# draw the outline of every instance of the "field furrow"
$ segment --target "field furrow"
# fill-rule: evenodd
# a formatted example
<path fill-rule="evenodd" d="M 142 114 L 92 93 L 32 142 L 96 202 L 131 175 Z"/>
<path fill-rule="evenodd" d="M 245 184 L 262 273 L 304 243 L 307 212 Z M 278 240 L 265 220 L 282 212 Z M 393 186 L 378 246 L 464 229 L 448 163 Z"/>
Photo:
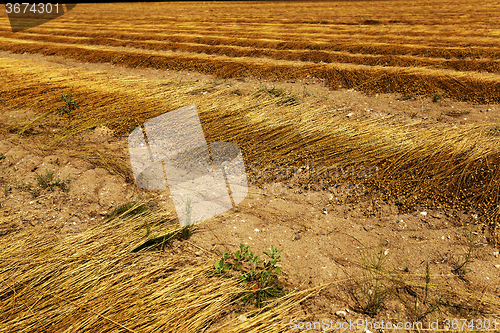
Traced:
<path fill-rule="evenodd" d="M 310 50 L 293 49 L 281 50 L 274 48 L 260 48 L 245 46 L 210 45 L 194 43 L 172 42 L 166 42 L 150 40 L 146 41 L 136 41 L 113 38 L 94 38 L 90 41 L 84 37 L 46 37 L 22 38 L 26 40 L 44 41 L 59 44 L 96 45 L 122 47 L 128 47 L 149 50 L 178 51 L 182 52 L 211 54 L 232 57 L 250 57 L 321 63 L 348 63 L 372 66 L 424 67 L 451 69 L 462 71 L 470 71 L 500 73 L 500 60 L 494 60 L 490 58 L 472 59 L 457 59 L 451 60 L 443 58 L 438 58 L 408 55 L 390 55 L 377 53 L 373 54 L 351 53 L 346 51 Z M 500 51 L 500 47 L 493 50 L 489 49 L 490 52 L 496 50 Z"/>
<path fill-rule="evenodd" d="M 438 91 L 443 92 L 443 96 L 452 97 L 461 101 L 473 101 L 483 103 L 491 103 L 500 101 L 500 76 L 493 74 L 427 68 L 423 67 L 371 66 L 346 63 L 320 64 L 302 61 L 277 60 L 255 57 L 232 57 L 191 53 L 142 50 L 119 47 L 80 45 L 17 40 L 2 38 L 0 42 L 1 49 L 17 53 L 25 52 L 64 56 L 81 61 L 94 63 L 108 62 L 134 68 L 145 67 L 160 69 L 187 70 L 216 75 L 226 78 L 250 75 L 259 78 L 267 78 L 296 79 L 308 77 L 314 77 L 324 80 L 325 84 L 333 89 L 341 87 L 356 88 L 376 93 L 395 92 L 410 94 L 431 95 Z"/>
<path fill-rule="evenodd" d="M 298 2 L 242 3 L 237 6 L 225 3 L 193 5 L 189 3 L 101 4 L 80 4 L 72 11 L 56 20 L 28 30 L 16 33 L 10 32 L 9 22 L 5 16 L 0 21 L 0 44 L 3 49 L 18 53 L 28 52 L 62 56 L 89 62 L 110 62 L 132 67 L 146 67 L 179 70 L 191 70 L 225 77 L 251 76 L 258 78 L 300 79 L 314 77 L 324 82 L 330 89 L 352 88 L 370 92 L 395 92 L 412 95 L 430 95 L 439 94 L 462 101 L 489 103 L 500 101 L 500 91 L 496 74 L 500 72 L 500 31 L 496 18 L 500 12 L 500 4 L 493 1 L 465 4 L 455 0 L 434 2 L 410 3 L 403 1 L 361 2 L 326 2 L 304 3 Z"/>

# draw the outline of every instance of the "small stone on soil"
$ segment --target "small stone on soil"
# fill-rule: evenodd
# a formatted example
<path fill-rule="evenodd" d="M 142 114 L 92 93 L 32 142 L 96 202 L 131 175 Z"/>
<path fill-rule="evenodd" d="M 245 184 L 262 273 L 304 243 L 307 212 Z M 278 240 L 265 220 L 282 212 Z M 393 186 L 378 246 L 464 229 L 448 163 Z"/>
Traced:
<path fill-rule="evenodd" d="M 338 311 L 334 313 L 339 317 L 344 318 L 345 318 L 347 314 L 346 312 L 341 310 L 342 311 Z"/>

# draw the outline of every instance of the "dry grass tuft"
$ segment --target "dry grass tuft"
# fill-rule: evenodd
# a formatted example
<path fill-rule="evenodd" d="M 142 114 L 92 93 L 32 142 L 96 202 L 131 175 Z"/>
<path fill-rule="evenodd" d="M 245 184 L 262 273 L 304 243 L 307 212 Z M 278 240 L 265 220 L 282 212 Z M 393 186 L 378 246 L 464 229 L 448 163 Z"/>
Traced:
<path fill-rule="evenodd" d="M 90 230 L 63 238 L 47 232 L 36 233 L 26 230 L 10 234 L 1 238 L 0 267 L 0 332 L 25 331 L 36 332 L 50 331 L 67 332 L 83 331 L 96 332 L 155 332 L 159 331 L 180 332 L 277 332 L 289 316 L 298 316 L 297 305 L 300 300 L 307 296 L 308 292 L 292 293 L 263 309 L 247 313 L 248 321 L 231 320 L 218 329 L 215 324 L 228 314 L 235 299 L 243 290 L 237 279 L 219 279 L 209 274 L 213 266 L 213 258 L 197 259 L 188 255 L 172 256 L 159 252 L 130 252 L 133 248 L 145 240 L 141 228 L 146 222 L 154 226 L 152 234 L 158 235 L 178 228 L 173 223 L 160 223 L 170 219 L 171 213 L 163 211 L 152 211 L 128 216 L 122 214 Z"/>

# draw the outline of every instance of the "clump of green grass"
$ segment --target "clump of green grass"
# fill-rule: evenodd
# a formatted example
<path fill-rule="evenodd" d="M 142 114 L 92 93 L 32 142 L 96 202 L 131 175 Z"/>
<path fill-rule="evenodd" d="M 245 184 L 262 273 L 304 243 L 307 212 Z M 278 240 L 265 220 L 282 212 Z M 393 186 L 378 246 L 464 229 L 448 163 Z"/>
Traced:
<path fill-rule="evenodd" d="M 58 179 L 54 179 L 54 176 L 53 171 L 46 169 L 46 173 L 47 174 L 43 175 L 36 174 L 37 181 L 38 185 L 44 189 L 49 188 L 52 192 L 55 187 L 59 187 L 62 190 L 66 192 L 70 192 L 69 191 L 70 175 L 68 174 L 67 178 L 64 180 Z"/>
<path fill-rule="evenodd" d="M 439 306 L 443 303 L 443 295 L 439 296 L 435 299 L 431 299 L 429 292 L 431 278 L 429 262 L 427 260 L 425 271 L 424 281 L 425 283 L 424 287 L 416 287 L 402 281 L 397 289 L 398 291 L 396 295 L 400 302 L 405 306 L 413 320 L 416 322 L 421 322 L 429 315 L 439 310 Z"/>
<path fill-rule="evenodd" d="M 69 118 L 73 118 L 74 116 L 71 112 L 76 110 L 78 106 L 76 101 L 72 99 L 71 100 L 72 94 L 70 93 L 68 94 L 62 94 L 61 99 L 64 103 L 64 105 L 62 106 L 57 107 L 56 112 L 63 115 L 67 115 Z"/>
<path fill-rule="evenodd" d="M 442 100 L 442 96 L 440 94 L 436 93 L 433 97 L 433 102 L 435 103 L 441 100 Z"/>
<path fill-rule="evenodd" d="M 157 249 L 164 250 L 165 246 L 169 244 L 174 240 L 187 240 L 192 235 L 193 229 L 193 225 L 189 225 L 182 227 L 178 228 L 170 232 L 165 235 L 149 239 L 143 243 L 132 250 L 133 253 L 143 250 L 153 250 Z M 150 226 L 146 224 L 147 234 L 148 236 L 150 232 Z"/>
<path fill-rule="evenodd" d="M 134 201 L 129 202 L 120 206 L 115 209 L 110 213 L 106 215 L 106 218 L 125 218 L 144 213 L 150 210 L 150 208 L 146 203 L 134 200 Z"/>
<path fill-rule="evenodd" d="M 215 274 L 221 276 L 226 276 L 231 273 L 237 273 L 242 283 L 252 288 L 249 293 L 242 295 L 241 300 L 246 304 L 252 304 L 259 308 L 263 306 L 266 300 L 279 297 L 285 294 L 284 288 L 278 279 L 278 275 L 282 274 L 279 266 L 281 250 L 271 247 L 271 252 L 263 252 L 268 258 L 261 260 L 250 251 L 248 246 L 240 244 L 240 249 L 234 253 L 227 251 L 222 252 L 218 251 L 222 258 L 214 263 Z"/>
<path fill-rule="evenodd" d="M 12 188 L 23 191 L 29 191 L 33 197 L 38 197 L 40 189 L 48 189 L 52 192 L 58 186 L 63 192 L 70 192 L 69 184 L 71 180 L 69 173 L 65 180 L 58 179 L 54 179 L 54 175 L 53 171 L 46 169 L 46 173 L 41 175 L 36 173 L 37 184 L 33 185 L 31 182 L 25 183 L 22 181 L 18 181 L 15 177 L 5 188 L 5 195 L 7 195 L 7 192 Z M 12 186 L 9 185 L 12 184 Z"/>
<path fill-rule="evenodd" d="M 430 315 L 441 315 L 445 317 L 456 316 L 473 317 L 479 313 L 483 314 L 489 311 L 489 306 L 496 303 L 486 302 L 484 296 L 484 289 L 482 296 L 470 294 L 465 298 L 463 291 L 458 291 L 453 287 L 447 287 L 449 283 L 443 284 L 431 283 L 431 277 L 441 275 L 431 275 L 431 269 L 427 260 L 424 274 L 411 274 L 407 269 L 408 276 L 403 276 L 400 272 L 394 273 L 389 271 L 386 266 L 388 253 L 381 244 L 377 249 L 362 252 L 362 263 L 356 264 L 361 267 L 362 271 L 358 276 L 353 278 L 347 289 L 354 303 L 351 307 L 354 311 L 374 317 L 380 314 L 381 310 L 397 307 L 403 305 L 409 318 L 415 322 L 426 322 Z M 461 260 L 456 262 L 455 273 L 464 277 L 469 271 L 466 266 L 470 263 L 475 246 L 474 242 L 476 234 L 471 230 L 466 228 L 469 246 L 465 257 Z M 414 280 L 415 276 L 419 280 Z"/>
<path fill-rule="evenodd" d="M 0 161 L 4 161 L 2 160 L 6 159 L 6 156 L 2 153 L 0 153 Z"/>
<path fill-rule="evenodd" d="M 194 226 L 191 222 L 191 215 L 192 207 L 190 198 L 188 198 L 186 204 L 186 225 L 175 229 L 169 232 L 165 235 L 149 239 L 139 246 L 133 249 L 132 252 L 137 252 L 146 249 L 153 250 L 158 248 L 162 250 L 175 239 L 180 240 L 186 240 L 190 238 L 194 230 Z M 127 216 L 136 215 L 144 212 L 150 209 L 143 203 L 138 203 L 133 202 L 118 208 L 114 216 Z M 148 238 L 151 233 L 151 225 L 145 221 L 146 235 Z"/>
<path fill-rule="evenodd" d="M 12 182 L 14 188 L 20 190 L 26 190 L 30 191 L 31 190 L 33 186 L 31 182 L 27 183 L 27 184 L 22 181 L 18 181 L 17 178 L 14 178 L 14 180 Z"/>
<path fill-rule="evenodd" d="M 466 252 L 464 256 L 459 259 L 454 261 L 453 265 L 454 267 L 452 271 L 461 279 L 465 281 L 466 279 L 466 275 L 472 271 L 468 268 L 473 261 L 473 257 L 477 249 L 477 245 L 475 243 L 477 239 L 477 233 L 473 228 L 466 225 L 464 228 L 464 233 L 466 238 L 467 246 Z"/>
<path fill-rule="evenodd" d="M 303 95 L 304 97 L 311 96 L 314 94 L 312 93 L 308 90 L 306 86 L 304 86 L 303 89 Z"/>
<path fill-rule="evenodd" d="M 385 267 L 388 256 L 387 251 L 381 243 L 377 250 L 370 251 L 361 251 L 362 261 L 362 273 L 361 278 L 354 278 L 354 285 L 351 285 L 350 292 L 356 304 L 358 311 L 367 315 L 374 316 L 380 312 L 385 306 L 386 302 L 393 292 L 396 286 L 385 271 Z"/>
<path fill-rule="evenodd" d="M 262 85 L 258 91 L 258 93 L 265 93 L 270 95 L 281 99 L 283 101 L 279 104 L 288 105 L 297 105 L 299 101 L 297 97 L 286 91 L 286 88 L 277 88 L 274 86 L 270 88 L 263 86 Z"/>

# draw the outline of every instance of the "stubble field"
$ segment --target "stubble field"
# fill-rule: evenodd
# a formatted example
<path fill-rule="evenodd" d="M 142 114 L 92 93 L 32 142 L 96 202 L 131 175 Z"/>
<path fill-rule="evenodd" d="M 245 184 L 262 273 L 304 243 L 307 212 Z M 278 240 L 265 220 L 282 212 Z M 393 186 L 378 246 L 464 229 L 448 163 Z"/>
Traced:
<path fill-rule="evenodd" d="M 455 1 L 426 1 L 417 3 L 396 1 L 358 2 L 335 2 L 275 2 L 266 4 L 250 3 L 178 3 L 170 6 L 158 3 L 118 5 L 80 5 L 77 12 L 70 12 L 57 20 L 25 33 L 9 33 L 8 27 L 3 28 L 1 49 L 17 53 L 34 52 L 41 54 L 66 56 L 85 62 L 110 62 L 121 66 L 195 71 L 217 75 L 224 78 L 243 76 L 262 78 L 297 79 L 313 77 L 321 80 L 330 88 L 355 88 L 374 93 L 392 92 L 433 95 L 437 93 L 463 101 L 499 103 L 499 37 L 498 22 L 499 4 L 492 1 L 463 3 Z"/>
<path fill-rule="evenodd" d="M 333 323 L 358 319 L 429 324 L 437 319 L 444 330 L 446 319 L 467 319 L 478 330 L 478 320 L 500 321 L 498 241 L 500 220 L 500 123 L 499 28 L 500 4 L 496 2 L 423 1 L 335 1 L 331 2 L 253 2 L 80 4 L 62 17 L 29 30 L 11 33 L 7 16 L 0 17 L 0 245 L 0 331 L 173 332 L 273 332 L 296 331 L 290 321 L 312 323 L 327 318 Z M 168 191 L 145 191 L 135 186 L 126 141 L 131 130 L 149 119 L 191 103 L 197 107 L 207 142 L 234 142 L 242 149 L 250 187 L 249 195 L 238 207 L 188 230 L 179 227 Z M 222 258 L 215 250 L 235 251 L 244 243 L 263 259 L 272 246 L 282 249 L 279 277 L 264 281 L 263 275 L 238 280 L 243 268 L 229 270 L 224 278 L 214 262 Z M 61 95 L 71 93 L 79 107 L 61 113 Z M 267 291 L 287 293 L 262 304 L 256 300 Z M 362 326 L 339 331 L 365 331 Z"/>

